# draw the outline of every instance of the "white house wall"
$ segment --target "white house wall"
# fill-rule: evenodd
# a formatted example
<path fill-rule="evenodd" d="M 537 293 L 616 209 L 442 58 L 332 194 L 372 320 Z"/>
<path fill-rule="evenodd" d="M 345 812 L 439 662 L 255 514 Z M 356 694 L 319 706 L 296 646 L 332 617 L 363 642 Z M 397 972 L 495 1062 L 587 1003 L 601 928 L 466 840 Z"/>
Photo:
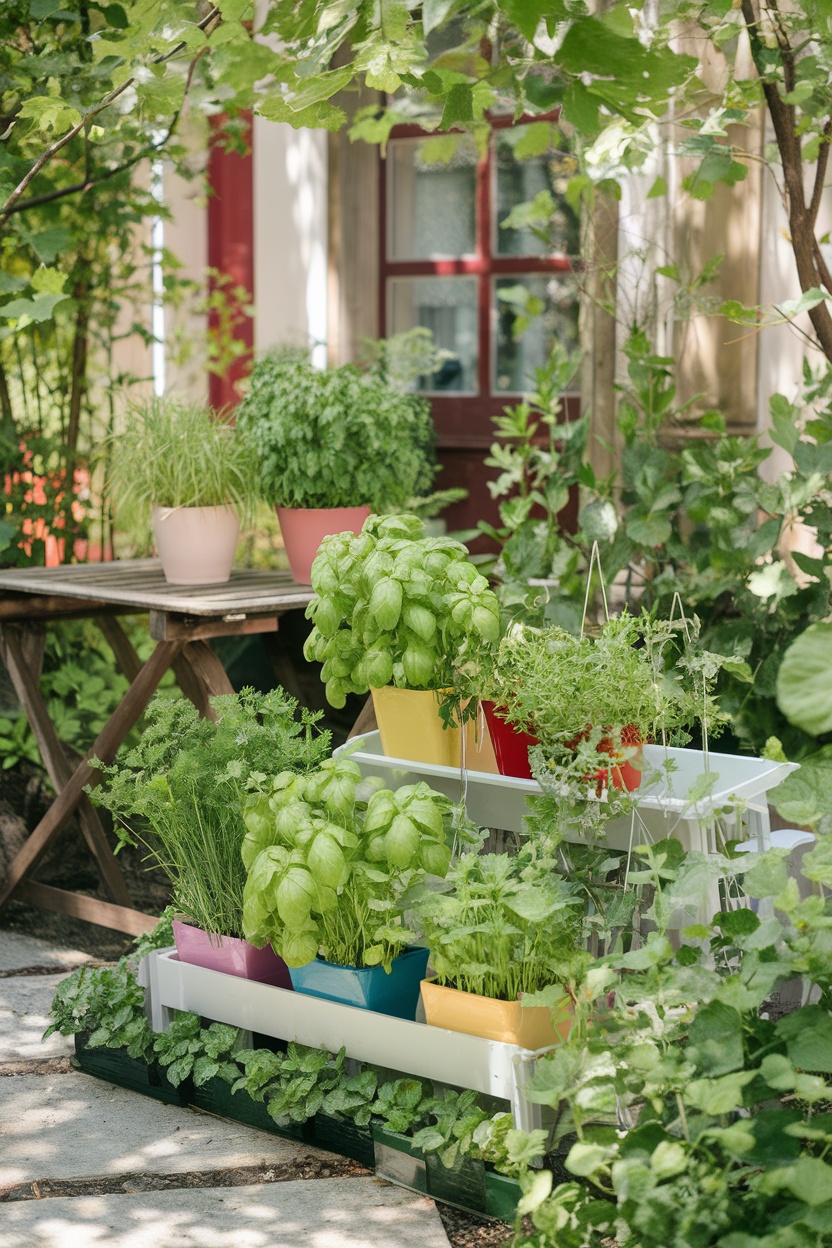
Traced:
<path fill-rule="evenodd" d="M 327 303 L 327 139 L 324 131 L 299 130 L 255 117 L 253 145 L 254 177 L 255 350 L 256 355 L 281 344 L 319 344 L 313 358 L 322 366 L 326 363 Z"/>

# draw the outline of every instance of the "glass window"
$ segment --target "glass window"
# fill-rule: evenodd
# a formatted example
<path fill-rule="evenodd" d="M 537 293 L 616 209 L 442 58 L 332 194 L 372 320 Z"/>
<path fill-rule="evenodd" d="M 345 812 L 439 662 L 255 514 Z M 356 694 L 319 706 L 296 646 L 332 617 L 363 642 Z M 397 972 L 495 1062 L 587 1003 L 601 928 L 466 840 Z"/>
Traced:
<path fill-rule="evenodd" d="M 567 351 L 575 351 L 578 343 L 578 299 L 575 281 L 571 276 L 556 274 L 520 275 L 495 278 L 492 286 L 493 364 L 493 390 L 497 393 L 523 393 L 533 388 L 535 370 L 543 366 L 555 341 L 559 341 Z"/>
<path fill-rule="evenodd" d="M 475 145 L 469 136 L 452 136 L 394 140 L 389 144 L 387 160 L 388 242 L 388 258 L 392 260 L 416 260 L 471 255 L 475 249 L 475 197 L 477 154 Z"/>
<path fill-rule="evenodd" d="M 577 256 L 579 249 L 579 223 L 576 215 L 564 198 L 567 183 L 575 171 L 575 158 L 552 147 L 548 141 L 556 132 L 550 123 L 541 122 L 522 127 L 497 131 L 494 138 L 495 152 L 496 201 L 494 249 L 497 255 L 545 255 L 553 253 L 569 256 Z M 505 224 L 511 213 L 523 205 L 511 227 Z M 547 143 L 544 151 L 539 151 L 541 138 Z"/>
<path fill-rule="evenodd" d="M 428 392 L 477 393 L 478 385 L 477 282 L 474 277 L 399 277 L 388 280 L 388 333 L 395 334 L 422 325 L 431 331 L 435 344 L 447 355 L 438 373 L 420 378 L 419 389 Z"/>

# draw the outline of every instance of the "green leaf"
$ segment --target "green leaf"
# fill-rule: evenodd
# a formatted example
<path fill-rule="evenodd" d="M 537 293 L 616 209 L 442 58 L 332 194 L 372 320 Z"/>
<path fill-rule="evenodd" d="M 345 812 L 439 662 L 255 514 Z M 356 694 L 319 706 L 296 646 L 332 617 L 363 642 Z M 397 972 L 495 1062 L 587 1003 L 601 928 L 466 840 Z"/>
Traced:
<path fill-rule="evenodd" d="M 423 0 L 422 9 L 422 15 L 423 31 L 426 36 L 433 30 L 439 27 L 444 21 L 456 4 L 456 0 Z"/>
<path fill-rule="evenodd" d="M 29 323 L 42 323 L 52 319 L 56 307 L 69 297 L 64 294 L 39 293 L 32 299 L 16 299 L 0 307 L 0 316 L 22 322 L 24 326 Z"/>
<path fill-rule="evenodd" d="M 440 129 L 446 130 L 458 125 L 473 121 L 473 94 L 471 86 L 465 83 L 457 83 L 450 88 L 447 94 L 440 123 Z"/>
<path fill-rule="evenodd" d="M 671 520 L 665 515 L 651 512 L 639 514 L 635 511 L 630 511 L 625 521 L 625 529 L 631 540 L 641 545 L 654 548 L 667 542 L 672 532 Z"/>
<path fill-rule="evenodd" d="M 310 106 L 298 111 L 289 106 L 281 95 L 263 98 L 254 110 L 268 120 L 276 122 L 288 122 L 294 129 L 315 128 L 324 129 L 331 132 L 338 132 L 347 120 L 344 110 L 325 101 Z"/>
<path fill-rule="evenodd" d="M 811 735 L 817 736 L 832 730 L 832 622 L 811 624 L 786 651 L 777 675 L 777 704 L 788 720 Z"/>
<path fill-rule="evenodd" d="M 663 177 L 659 176 L 654 181 L 647 195 L 647 199 L 657 198 L 667 194 L 667 185 L 666 181 Z"/>
<path fill-rule="evenodd" d="M 774 1173 L 782 1177 L 782 1185 L 800 1200 L 812 1207 L 818 1206 L 832 1200 L 832 1166 L 818 1158 L 802 1155 L 794 1166 L 784 1171 Z"/>
<path fill-rule="evenodd" d="M 712 1078 L 730 1073 L 741 1068 L 744 1060 L 742 1032 L 742 1018 L 737 1010 L 718 1001 L 712 1001 L 697 1012 L 689 1031 L 689 1054 L 699 1070 Z"/>
<path fill-rule="evenodd" d="M 742 1070 L 719 1078 L 695 1080 L 688 1084 L 685 1094 L 685 1100 L 692 1106 L 708 1114 L 719 1115 L 735 1112 L 742 1104 L 742 1089 L 756 1077 L 756 1070 Z"/>
<path fill-rule="evenodd" d="M 789 775 L 777 786 L 768 792 L 768 799 L 776 808 L 782 817 L 798 825 L 817 825 L 821 819 L 832 816 L 832 746 L 826 746 L 815 753 L 801 760 L 800 768 Z"/>
<path fill-rule="evenodd" d="M 809 1072 L 832 1074 L 832 1017 L 818 1005 L 811 1005 L 794 1012 L 779 1021 L 776 1029 L 779 1036 L 786 1039 L 788 1056 L 798 1069 Z"/>

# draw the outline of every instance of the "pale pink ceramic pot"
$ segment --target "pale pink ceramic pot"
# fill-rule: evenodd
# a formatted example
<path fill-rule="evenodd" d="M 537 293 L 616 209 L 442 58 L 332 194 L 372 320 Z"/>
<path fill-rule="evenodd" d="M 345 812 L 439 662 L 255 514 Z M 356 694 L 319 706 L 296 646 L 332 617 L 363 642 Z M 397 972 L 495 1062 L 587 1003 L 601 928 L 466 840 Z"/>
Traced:
<path fill-rule="evenodd" d="M 204 585 L 224 583 L 229 580 L 240 528 L 239 520 L 232 507 L 218 507 L 168 508 L 159 507 L 153 508 L 153 521 L 156 543 L 166 580 L 171 583 Z"/>
<path fill-rule="evenodd" d="M 358 533 L 371 513 L 369 505 L 364 507 L 321 509 L 301 509 L 276 507 L 281 531 L 293 578 L 298 584 L 311 584 L 311 567 L 321 542 L 328 535 L 349 531 Z"/>
<path fill-rule="evenodd" d="M 292 983 L 287 966 L 269 945 L 259 949 L 242 939 L 208 934 L 203 929 L 174 919 L 173 930 L 177 953 L 180 961 L 239 977 L 292 990 Z"/>

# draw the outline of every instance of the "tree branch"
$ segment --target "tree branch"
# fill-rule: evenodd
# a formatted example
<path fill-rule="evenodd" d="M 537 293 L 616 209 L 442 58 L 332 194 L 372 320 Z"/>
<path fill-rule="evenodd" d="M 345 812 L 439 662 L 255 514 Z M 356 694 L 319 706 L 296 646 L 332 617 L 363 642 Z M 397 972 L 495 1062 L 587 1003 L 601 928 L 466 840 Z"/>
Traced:
<path fill-rule="evenodd" d="M 91 121 L 119 98 L 134 83 L 135 78 L 131 75 L 115 89 L 107 94 L 102 101 L 90 108 L 79 122 L 44 151 L 10 195 L 0 210 L 0 227 L 5 224 L 14 206 L 21 198 L 32 181 L 50 160 L 88 126 Z M 204 31 L 217 19 L 221 20 L 221 13 L 219 7 L 212 7 L 211 11 L 197 24 L 197 29 Z M 152 64 L 164 64 L 182 51 L 188 45 L 183 41 L 174 47 L 171 51 L 153 59 Z"/>
<path fill-rule="evenodd" d="M 832 115 L 824 126 L 823 134 L 824 138 L 819 151 L 814 185 L 809 207 L 809 212 L 811 224 L 814 229 L 822 199 L 826 172 L 828 165 L 830 146 L 832 139 Z"/>
<path fill-rule="evenodd" d="M 155 144 L 149 144 L 128 160 L 94 178 L 85 171 L 85 179 L 72 185 L 38 196 L 19 201 L 10 208 L 4 211 L 4 217 L 8 217 L 22 211 L 64 198 L 69 195 L 90 190 L 134 166 L 155 153 L 162 151 L 172 137 L 181 115 L 181 109 L 175 115 L 167 132 L 162 140 Z"/>

